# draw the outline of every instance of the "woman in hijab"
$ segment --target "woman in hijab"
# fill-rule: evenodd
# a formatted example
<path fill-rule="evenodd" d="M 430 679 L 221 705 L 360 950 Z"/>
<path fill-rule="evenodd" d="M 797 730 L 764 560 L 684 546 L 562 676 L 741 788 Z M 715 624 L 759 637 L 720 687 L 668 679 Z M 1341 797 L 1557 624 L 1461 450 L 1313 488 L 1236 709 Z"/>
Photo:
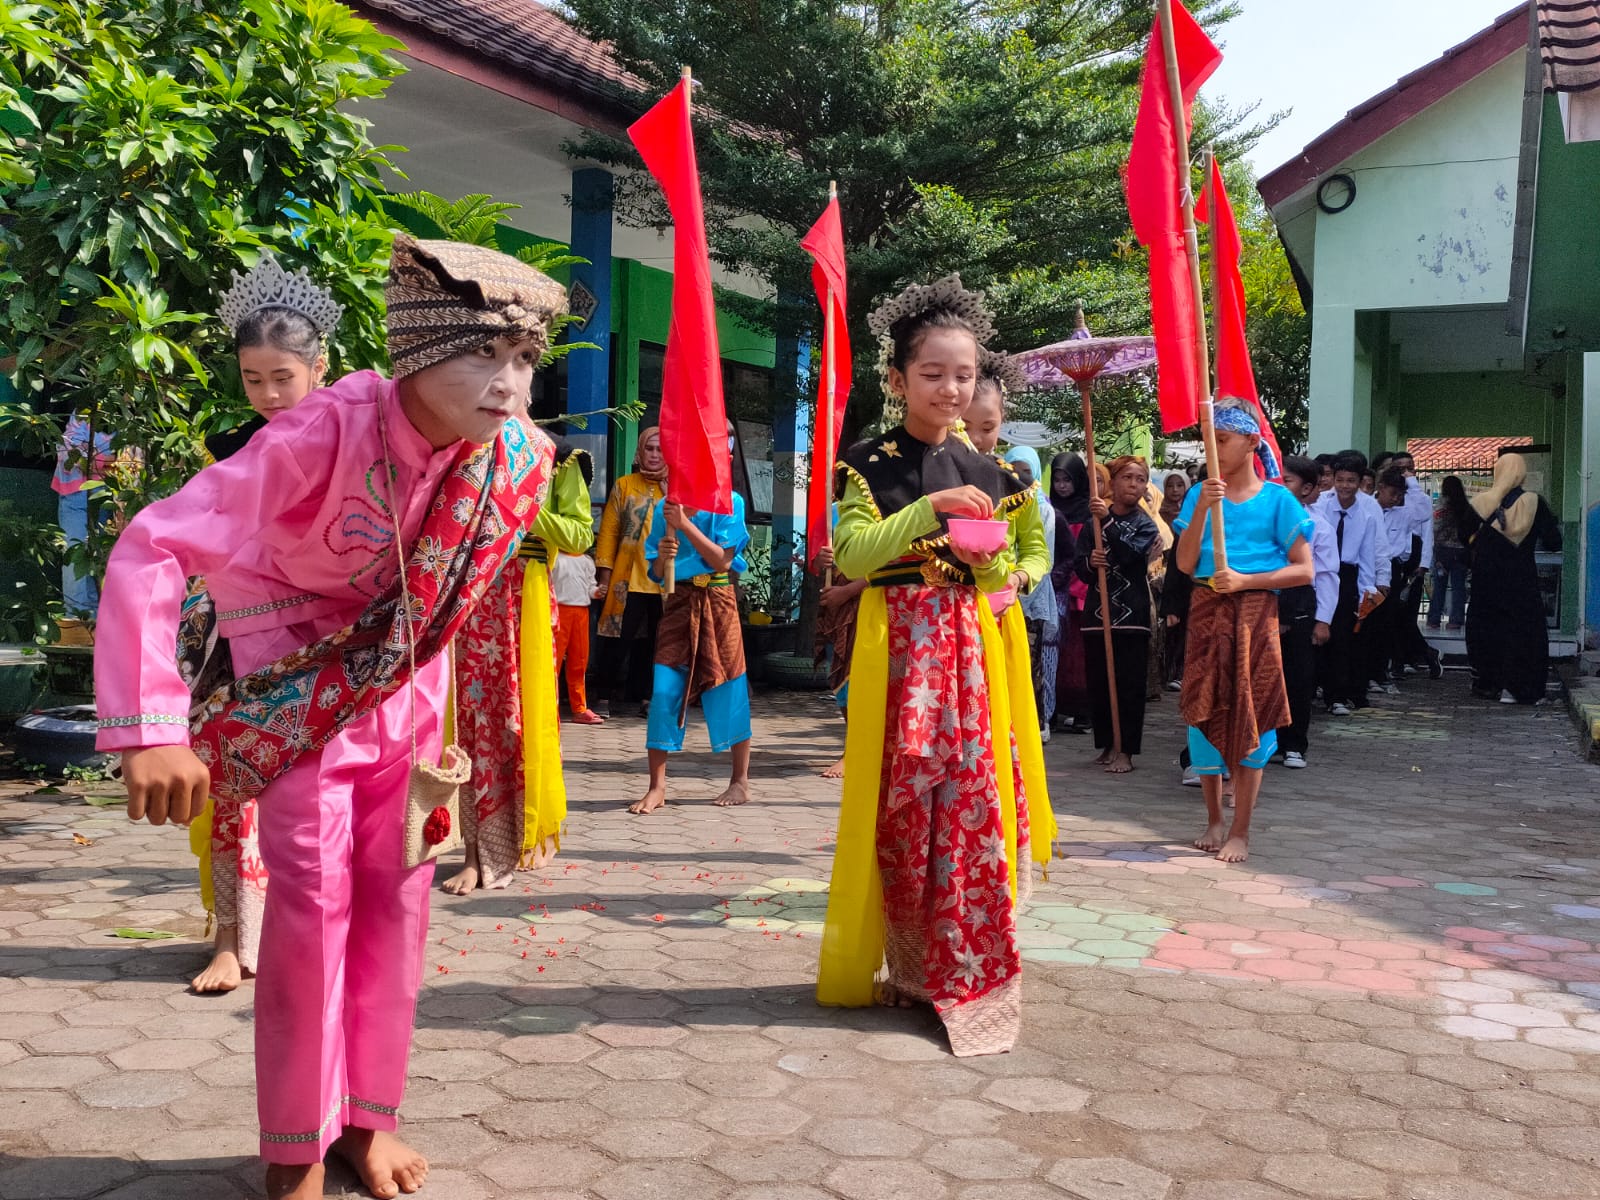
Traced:
<path fill-rule="evenodd" d="M 1090 519 L 1088 473 L 1083 460 L 1077 453 L 1060 453 L 1052 460 L 1050 502 L 1055 514 L 1054 521 L 1052 582 L 1055 590 L 1059 622 L 1056 671 L 1048 671 L 1049 655 L 1045 654 L 1047 682 L 1053 675 L 1054 685 L 1053 708 L 1056 728 L 1080 734 L 1090 732 L 1088 687 L 1080 632 L 1088 589 L 1075 570 L 1076 546 L 1079 532 Z"/>
<path fill-rule="evenodd" d="M 657 503 L 665 497 L 666 467 L 658 426 L 641 430 L 634 461 L 634 472 L 617 479 L 608 497 L 596 542 L 597 583 L 595 597 L 604 601 L 598 624 L 597 668 L 609 715 L 614 715 L 619 696 L 649 704 L 651 666 L 662 609 L 662 586 L 651 579 L 642 551 Z"/>
<path fill-rule="evenodd" d="M 1048 740 L 1050 720 L 1053 714 L 1055 660 L 1051 661 L 1052 673 L 1047 679 L 1045 671 L 1046 647 L 1055 645 L 1059 630 L 1059 618 L 1052 576 L 1047 574 L 1020 602 L 1026 620 L 1034 688 L 1042 740 Z M 1043 470 L 1037 452 L 1030 447 L 1016 446 L 1007 451 L 1004 457 L 1024 484 L 1028 486 L 1040 510 L 1047 545 L 1051 550 L 1051 564 L 1053 572 L 1056 516 L 1054 506 L 1045 502 L 1044 491 L 1040 478 Z"/>
<path fill-rule="evenodd" d="M 1476 694 L 1497 699 L 1502 703 L 1535 704 L 1544 697 L 1548 671 L 1548 634 L 1535 561 L 1536 547 L 1559 551 L 1562 539 L 1558 520 L 1543 498 L 1522 488 L 1528 470 L 1521 455 L 1504 453 L 1495 464 L 1492 487 L 1472 499 L 1464 527 L 1471 550 L 1472 594 L 1466 618 L 1466 643 Z"/>

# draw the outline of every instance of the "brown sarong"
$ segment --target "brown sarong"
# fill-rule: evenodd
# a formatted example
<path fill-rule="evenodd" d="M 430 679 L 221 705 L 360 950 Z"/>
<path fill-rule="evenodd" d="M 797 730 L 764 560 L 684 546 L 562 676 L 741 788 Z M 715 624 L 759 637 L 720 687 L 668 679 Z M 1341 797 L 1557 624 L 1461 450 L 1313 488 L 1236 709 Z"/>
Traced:
<path fill-rule="evenodd" d="M 1230 767 L 1236 766 L 1257 748 L 1264 733 L 1288 725 L 1290 718 L 1278 632 L 1278 610 L 1276 593 L 1254 590 L 1223 595 L 1203 586 L 1194 588 L 1189 613 L 1181 708 L 1186 723 L 1199 729 Z"/>
<path fill-rule="evenodd" d="M 829 670 L 829 689 L 837 696 L 848 681 L 855 636 L 856 619 L 860 601 L 858 596 L 831 609 L 818 607 L 814 640 L 814 666 L 821 667 L 828 657 L 828 650 L 833 650 Z M 848 581 L 836 575 L 834 582 L 836 586 Z"/>
<path fill-rule="evenodd" d="M 688 708 L 699 695 L 747 673 L 741 626 L 735 589 L 727 584 L 700 584 L 693 581 L 679 581 L 673 594 L 666 595 L 658 631 L 654 663 L 688 671 L 688 678 L 683 705 L 677 717 L 680 728 L 685 724 Z"/>

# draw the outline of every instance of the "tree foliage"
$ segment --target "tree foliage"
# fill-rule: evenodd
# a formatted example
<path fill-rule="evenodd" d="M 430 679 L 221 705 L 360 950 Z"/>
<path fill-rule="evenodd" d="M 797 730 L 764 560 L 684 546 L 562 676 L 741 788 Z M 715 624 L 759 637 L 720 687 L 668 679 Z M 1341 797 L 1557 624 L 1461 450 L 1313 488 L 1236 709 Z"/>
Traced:
<path fill-rule="evenodd" d="M 234 0 L 200 5 L 183 0 L 49 0 L 23 5 L 0 2 L 0 281 L 8 300 L 0 317 L 0 345 L 10 348 L 18 398 L 0 417 L 0 436 L 34 453 L 52 450 L 67 414 L 79 410 L 138 456 L 94 497 L 127 513 L 178 486 L 195 468 L 202 435 L 235 419 L 224 382 L 234 374 L 227 334 L 211 316 L 231 268 L 248 268 L 270 247 L 291 267 L 307 266 L 347 309 L 329 348 L 333 372 L 382 363 L 382 288 L 391 235 L 373 204 L 385 158 L 349 104 L 378 96 L 402 69 L 390 53 L 400 45 L 332 0 Z"/>
<path fill-rule="evenodd" d="M 1004 348 L 1019 349 L 1066 336 L 1074 301 L 1084 300 L 1104 334 L 1147 330 L 1143 253 L 1132 248 L 1120 177 L 1137 108 L 1139 66 L 1152 15 L 1147 0 L 892 0 L 844 5 L 832 0 L 570 0 L 570 12 L 587 35 L 611 43 L 622 62 L 658 93 L 671 88 L 686 63 L 704 85 L 697 97 L 697 143 L 713 255 L 722 266 L 770 283 L 775 299 L 724 294 L 719 301 L 749 324 L 781 333 L 815 329 L 806 262 L 795 242 L 821 211 L 830 178 L 839 182 L 851 282 L 850 325 L 858 362 L 853 416 L 858 426 L 875 419 L 878 390 L 865 318 L 877 297 L 906 281 L 955 271 L 992 293 Z M 1237 158 L 1258 134 L 1245 115 L 1210 106 L 1198 114 L 1199 132 Z M 647 175 L 627 177 L 618 196 L 623 220 L 664 226 L 668 215 Z M 631 146 L 617 139 L 590 135 L 573 147 L 582 156 L 617 165 L 637 165 Z M 1192 7 L 1212 27 L 1233 14 L 1233 3 L 1210 0 Z"/>

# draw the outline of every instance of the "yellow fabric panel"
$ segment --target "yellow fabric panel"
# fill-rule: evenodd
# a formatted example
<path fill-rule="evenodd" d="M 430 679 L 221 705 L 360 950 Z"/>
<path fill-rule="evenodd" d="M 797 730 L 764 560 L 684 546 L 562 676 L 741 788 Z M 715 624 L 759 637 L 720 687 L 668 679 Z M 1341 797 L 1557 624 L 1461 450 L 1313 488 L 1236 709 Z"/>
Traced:
<path fill-rule="evenodd" d="M 1013 733 L 1017 742 L 1029 816 L 1031 857 L 1047 871 L 1059 830 L 1049 798 L 1041 737 L 1035 717 L 1037 710 L 1032 684 L 1032 674 L 1025 618 L 1018 603 L 1013 603 L 1006 611 L 1000 623 L 1005 655 L 1006 685 L 1010 700 Z"/>
<path fill-rule="evenodd" d="M 197 857 L 201 896 L 203 905 L 208 914 L 214 917 L 215 907 L 212 871 L 211 840 L 214 801 L 209 795 L 201 815 L 192 821 L 187 830 L 191 852 Z"/>
<path fill-rule="evenodd" d="M 986 598 L 979 596 L 977 605 L 983 649 L 991 721 L 991 746 L 1005 838 L 1010 894 L 1014 905 L 1018 894 L 1018 852 L 1017 803 L 1014 774 L 1010 758 L 1010 740 L 1012 700 L 1007 684 L 1006 651 L 999 627 Z"/>
<path fill-rule="evenodd" d="M 525 783 L 523 849 L 535 848 L 548 836 L 558 838 L 568 810 L 562 768 L 548 568 L 544 563 L 529 561 L 524 572 L 520 618 L 520 648 L 519 665 L 522 717 L 522 737 Z"/>
<path fill-rule="evenodd" d="M 883 763 L 888 681 L 888 629 L 885 591 L 869 587 L 860 599 L 851 667 L 844 777 L 826 922 L 821 946 L 816 1000 L 825 1006 L 866 1007 L 874 1002 L 874 979 L 882 963 L 885 933 L 881 882 L 876 853 L 876 823 Z"/>
<path fill-rule="evenodd" d="M 882 964 L 885 933 L 881 884 L 876 851 L 876 823 L 882 778 L 888 685 L 888 622 L 885 589 L 873 587 L 863 592 L 857 617 L 855 649 L 852 658 L 843 790 L 826 922 L 820 951 L 817 992 L 820 1005 L 864 1008 L 874 1003 L 874 980 Z M 980 616 L 993 731 L 1009 728 L 1011 702 L 1005 682 L 1005 652 L 997 625 L 986 603 L 980 601 Z M 1017 830 L 1015 789 L 1008 761 L 1007 768 L 996 772 L 1004 825 L 1013 903 L 1017 893 Z"/>

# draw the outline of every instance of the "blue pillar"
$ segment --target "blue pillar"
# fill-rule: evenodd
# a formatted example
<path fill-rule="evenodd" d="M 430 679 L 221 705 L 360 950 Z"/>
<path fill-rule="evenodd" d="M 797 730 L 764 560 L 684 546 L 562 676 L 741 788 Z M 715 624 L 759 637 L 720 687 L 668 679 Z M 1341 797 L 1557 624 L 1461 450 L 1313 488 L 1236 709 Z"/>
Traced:
<path fill-rule="evenodd" d="M 787 590 L 797 608 L 804 567 L 795 563 L 798 558 L 809 560 L 814 548 L 805 545 L 810 443 L 810 408 L 815 382 L 811 368 L 811 344 L 806 337 L 779 336 L 775 349 L 773 413 L 773 454 L 774 472 L 772 582 L 774 596 Z"/>
<path fill-rule="evenodd" d="M 612 304 L 612 232 L 614 181 L 609 171 L 587 168 L 572 172 L 571 253 L 590 261 L 570 267 L 573 290 L 581 288 L 594 296 L 594 310 L 584 327 L 569 326 L 569 339 L 594 343 L 601 349 L 574 351 L 567 359 L 567 411 L 572 414 L 595 414 L 610 406 Z M 591 416 L 586 429 L 571 428 L 568 436 L 574 444 L 590 453 L 596 471 L 591 496 L 597 502 L 603 501 L 607 490 L 607 452 L 608 418 Z"/>

